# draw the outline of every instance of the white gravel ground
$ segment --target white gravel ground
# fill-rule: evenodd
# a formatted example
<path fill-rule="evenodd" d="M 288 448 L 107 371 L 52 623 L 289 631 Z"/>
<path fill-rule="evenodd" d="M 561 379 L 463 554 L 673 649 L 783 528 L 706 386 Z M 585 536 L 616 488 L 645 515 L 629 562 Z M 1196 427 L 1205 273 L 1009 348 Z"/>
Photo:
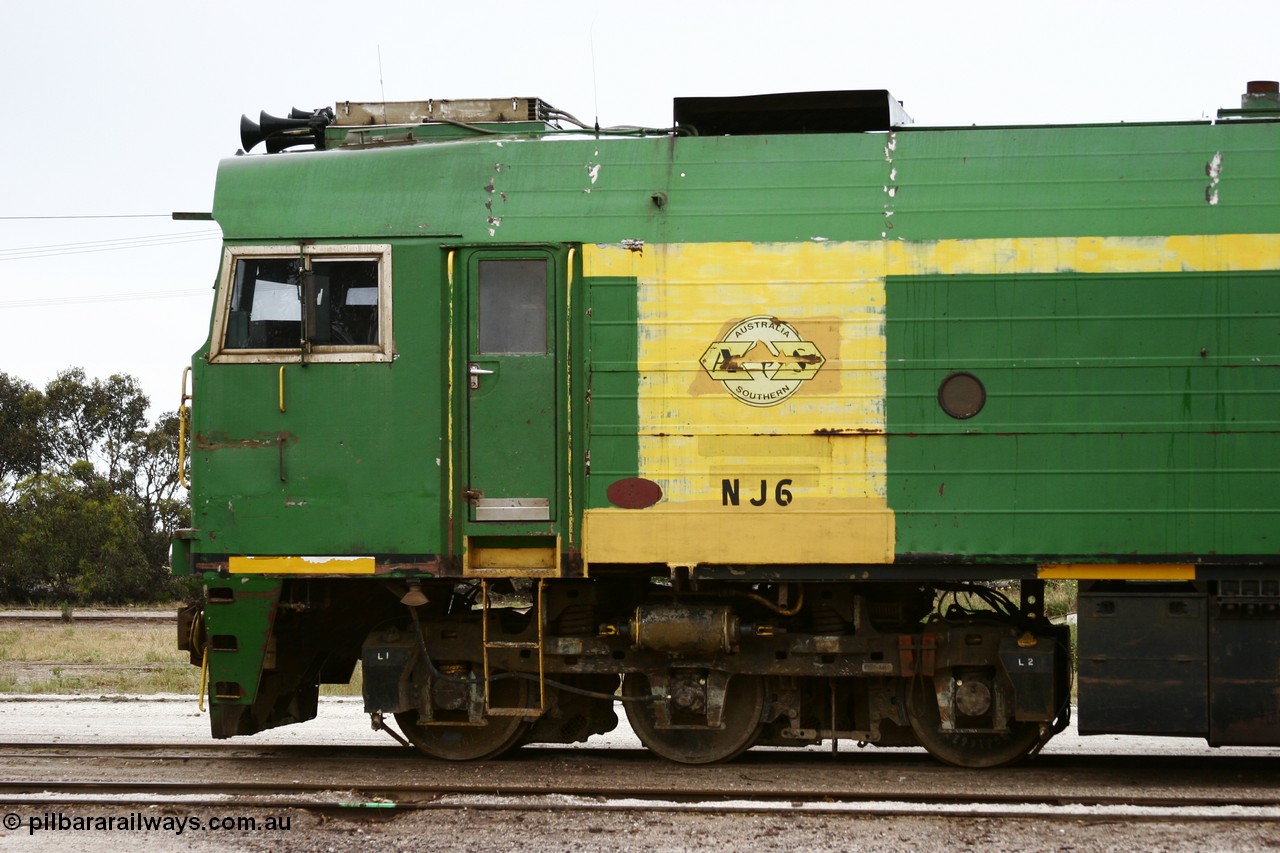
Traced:
<path fill-rule="evenodd" d="M 186 743 L 211 742 L 208 713 L 200 711 L 196 697 L 169 695 L 122 697 L 0 695 L 0 742 L 53 742 Z M 315 720 L 227 741 L 240 744 L 271 743 L 306 745 L 384 745 L 390 742 L 388 735 L 372 730 L 359 697 L 323 697 Z M 1280 748 L 1210 748 L 1203 739 L 1104 735 L 1081 737 L 1073 724 L 1045 747 L 1044 754 L 1171 755 L 1247 754 L 1280 757 Z M 591 748 L 639 748 L 639 742 L 619 710 L 619 727 L 609 734 L 595 736 L 585 745 Z M 816 751 L 830 751 L 830 741 L 809 748 Z M 840 750 L 854 749 L 853 742 L 841 741 Z"/>

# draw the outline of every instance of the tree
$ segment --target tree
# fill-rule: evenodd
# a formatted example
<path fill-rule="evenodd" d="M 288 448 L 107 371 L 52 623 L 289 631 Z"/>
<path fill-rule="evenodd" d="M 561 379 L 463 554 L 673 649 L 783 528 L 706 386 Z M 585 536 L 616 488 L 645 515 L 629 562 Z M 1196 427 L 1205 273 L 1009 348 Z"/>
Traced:
<path fill-rule="evenodd" d="M 109 482 L 95 471 L 90 463 L 78 460 L 66 474 L 40 474 L 26 480 L 13 510 L 18 528 L 11 544 L 11 570 L 4 573 L 10 597 L 69 603 L 92 601 L 119 602 L 151 597 L 152 580 L 128 498 L 113 491 Z"/>
<path fill-rule="evenodd" d="M 45 445 L 40 427 L 44 408 L 44 396 L 25 381 L 0 373 L 0 504 L 6 501 L 18 479 L 40 472 Z"/>
<path fill-rule="evenodd" d="M 178 469 L 179 420 L 176 411 L 162 414 L 150 428 L 136 432 L 132 437 L 125 454 L 125 462 L 128 467 L 128 489 L 135 502 L 138 526 L 149 565 L 162 571 L 167 566 L 169 542 L 175 530 L 188 525 L 190 516 L 189 501 L 181 485 Z"/>
<path fill-rule="evenodd" d="M 146 415 L 148 401 L 133 377 L 117 374 L 105 380 L 87 378 L 82 368 L 61 371 L 42 393 L 25 382 L 0 373 L 0 598 L 77 603 L 87 601 L 153 600 L 173 593 L 174 586 L 167 569 L 169 540 L 173 531 L 189 522 L 189 502 L 177 475 L 178 415 L 168 412 L 149 424 Z"/>
<path fill-rule="evenodd" d="M 145 429 L 148 400 L 132 376 L 114 374 L 105 381 L 97 379 L 87 380 L 82 368 L 71 368 L 61 372 L 46 387 L 42 425 L 46 431 L 54 464 L 65 469 L 78 460 L 90 461 L 111 484 L 120 485 L 129 445 L 134 436 Z"/>

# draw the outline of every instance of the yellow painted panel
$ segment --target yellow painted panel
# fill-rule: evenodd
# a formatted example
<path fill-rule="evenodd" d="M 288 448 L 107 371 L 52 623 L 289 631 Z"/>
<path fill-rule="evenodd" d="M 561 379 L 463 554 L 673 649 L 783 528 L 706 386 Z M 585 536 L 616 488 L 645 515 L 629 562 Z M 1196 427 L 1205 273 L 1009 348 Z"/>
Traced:
<path fill-rule="evenodd" d="M 1038 577 L 1042 579 L 1117 580 L 1195 580 L 1195 566 L 1187 564 L 1055 564 L 1040 566 L 1038 570 Z"/>
<path fill-rule="evenodd" d="M 474 570 L 499 569 L 529 569 L 542 570 L 555 568 L 556 548 L 505 548 L 472 546 L 468 551 L 468 566 Z"/>
<path fill-rule="evenodd" d="M 499 574 L 505 576 L 532 577 L 555 577 L 560 576 L 561 554 L 559 537 L 546 540 L 552 544 L 524 547 L 503 547 L 484 544 L 486 537 L 467 537 L 463 571 L 465 576 L 482 576 L 488 574 Z"/>
<path fill-rule="evenodd" d="M 371 557 L 297 556 L 230 556 L 228 562 L 229 574 L 300 574 L 304 575 L 341 574 L 375 574 L 375 559 Z"/>
<path fill-rule="evenodd" d="M 692 566 L 700 564 L 857 563 L 885 563 L 893 560 L 894 513 L 873 501 L 832 501 L 805 510 L 744 508 L 736 513 L 725 513 L 720 506 L 691 505 L 667 509 L 624 510 L 611 508 L 589 509 L 584 513 L 584 550 L 593 563 L 629 563 L 664 562 L 671 565 Z"/>

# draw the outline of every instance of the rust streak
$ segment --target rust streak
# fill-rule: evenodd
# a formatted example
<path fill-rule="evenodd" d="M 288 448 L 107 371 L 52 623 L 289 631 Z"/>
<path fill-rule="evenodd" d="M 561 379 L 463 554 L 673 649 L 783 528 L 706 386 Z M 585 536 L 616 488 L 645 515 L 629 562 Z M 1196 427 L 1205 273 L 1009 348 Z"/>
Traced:
<path fill-rule="evenodd" d="M 297 444 L 297 435 L 290 433 L 282 433 L 260 434 L 253 437 L 234 438 L 220 432 L 198 433 L 194 436 L 195 448 L 200 451 L 213 451 L 227 449 L 258 449 L 275 447 L 282 439 L 290 444 Z"/>

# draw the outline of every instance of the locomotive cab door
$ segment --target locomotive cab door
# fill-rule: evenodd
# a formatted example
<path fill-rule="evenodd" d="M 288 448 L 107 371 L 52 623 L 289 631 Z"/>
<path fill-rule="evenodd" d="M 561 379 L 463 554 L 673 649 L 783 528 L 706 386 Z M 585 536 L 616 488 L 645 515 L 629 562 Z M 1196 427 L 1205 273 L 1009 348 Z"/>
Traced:
<path fill-rule="evenodd" d="M 465 438 L 461 454 L 462 525 L 468 551 L 477 551 L 477 537 L 545 537 L 558 535 L 565 513 L 560 506 L 565 453 L 564 348 L 564 319 L 557 307 L 563 303 L 563 256 L 552 248 L 473 250 L 465 256 L 466 349 L 461 360 L 461 409 Z M 558 550 L 553 547 L 541 562 L 548 571 Z M 468 555 L 467 567 L 477 567 Z"/>

